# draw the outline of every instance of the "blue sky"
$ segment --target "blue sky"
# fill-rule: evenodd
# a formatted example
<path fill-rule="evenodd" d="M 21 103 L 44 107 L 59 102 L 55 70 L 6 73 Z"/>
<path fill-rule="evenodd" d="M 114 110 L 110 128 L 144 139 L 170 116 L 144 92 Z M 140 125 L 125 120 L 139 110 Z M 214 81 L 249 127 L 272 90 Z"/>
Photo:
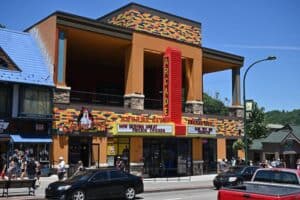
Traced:
<path fill-rule="evenodd" d="M 136 2 L 157 9 L 190 19 L 198 21 L 202 23 L 202 38 L 203 46 L 240 55 L 245 57 L 245 61 L 244 66 L 241 71 L 241 76 L 250 64 L 257 60 L 262 59 L 270 55 L 275 55 L 278 59 L 274 61 L 263 62 L 256 65 L 248 72 L 246 83 L 246 95 L 247 99 L 253 99 L 257 101 L 260 106 L 265 107 L 266 111 L 275 110 L 287 110 L 300 109 L 300 26 L 299 22 L 300 16 L 300 1 L 296 0 L 246 0 L 242 1 L 234 0 L 144 0 L 137 1 L 119 0 L 84 0 L 71 1 L 69 0 L 28 0 L 24 1 L 14 0 L 1 0 L 0 23 L 6 25 L 8 29 L 23 30 L 53 12 L 58 10 L 92 18 L 96 18 L 116 9 L 131 2 Z M 217 73 L 204 76 L 204 91 L 213 96 L 218 93 L 221 100 L 228 98 L 231 100 L 231 70 Z"/>

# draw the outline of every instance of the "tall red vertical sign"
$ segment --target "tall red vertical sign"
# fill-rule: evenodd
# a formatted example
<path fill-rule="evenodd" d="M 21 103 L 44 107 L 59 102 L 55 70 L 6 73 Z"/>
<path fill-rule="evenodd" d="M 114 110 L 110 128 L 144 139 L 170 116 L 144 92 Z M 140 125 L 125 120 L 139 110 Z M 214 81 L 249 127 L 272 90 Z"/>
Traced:
<path fill-rule="evenodd" d="M 182 92 L 182 73 L 181 58 L 181 54 L 180 50 L 174 48 L 168 47 L 166 51 L 164 56 L 163 69 L 163 113 L 166 119 L 171 121 L 175 123 L 175 135 L 185 135 L 186 131 L 185 125 L 181 124 L 182 112 L 181 94 Z"/>

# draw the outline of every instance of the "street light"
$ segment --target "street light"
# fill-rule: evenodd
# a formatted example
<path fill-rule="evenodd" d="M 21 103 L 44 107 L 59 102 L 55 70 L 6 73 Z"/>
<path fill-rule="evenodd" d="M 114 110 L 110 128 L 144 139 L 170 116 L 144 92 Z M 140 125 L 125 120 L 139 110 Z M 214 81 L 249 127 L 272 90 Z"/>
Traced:
<path fill-rule="evenodd" d="M 245 162 L 248 163 L 248 137 L 246 127 L 246 91 L 245 82 L 248 71 L 256 64 L 261 62 L 266 61 L 276 60 L 276 57 L 274 56 L 270 56 L 264 59 L 258 60 L 252 63 L 247 69 L 244 74 L 243 79 L 243 100 L 244 106 L 243 104 L 244 110 L 244 134 L 245 152 Z"/>

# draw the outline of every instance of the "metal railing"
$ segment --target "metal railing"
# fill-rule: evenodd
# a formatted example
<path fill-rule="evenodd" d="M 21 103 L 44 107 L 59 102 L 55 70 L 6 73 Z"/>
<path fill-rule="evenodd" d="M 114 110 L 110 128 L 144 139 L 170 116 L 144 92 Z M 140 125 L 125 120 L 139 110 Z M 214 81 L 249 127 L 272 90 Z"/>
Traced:
<path fill-rule="evenodd" d="M 119 95 L 103 93 L 99 93 L 83 91 L 71 90 L 70 94 L 70 98 L 71 102 L 81 102 L 98 104 L 114 106 L 123 106 L 124 102 L 123 95 Z"/>
<path fill-rule="evenodd" d="M 160 168 L 151 168 L 150 172 L 148 168 L 147 172 L 148 170 L 148 175 L 149 177 L 144 176 L 144 181 L 151 181 L 155 182 L 164 181 L 186 181 L 191 181 L 191 177 L 192 173 L 191 174 L 191 169 L 187 169 L 186 168 L 185 173 L 178 173 L 178 168 L 168 168 L 164 169 Z"/>
<path fill-rule="evenodd" d="M 120 94 L 119 94 L 98 93 L 85 91 L 71 90 L 70 94 L 70 98 L 71 102 L 80 102 L 97 104 L 113 106 L 123 107 L 124 103 L 124 96 Z M 145 109 L 157 110 L 161 110 L 162 108 L 162 99 L 157 99 L 145 98 L 144 103 L 144 104 Z"/>

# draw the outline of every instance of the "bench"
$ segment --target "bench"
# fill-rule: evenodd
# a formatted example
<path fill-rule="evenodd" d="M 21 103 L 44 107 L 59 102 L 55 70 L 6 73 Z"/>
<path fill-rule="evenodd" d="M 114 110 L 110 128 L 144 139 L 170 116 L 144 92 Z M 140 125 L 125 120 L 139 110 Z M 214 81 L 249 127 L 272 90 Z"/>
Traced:
<path fill-rule="evenodd" d="M 2 194 L 2 198 L 4 196 L 8 197 L 8 189 L 11 188 L 28 188 L 28 195 L 35 195 L 35 185 L 36 179 L 24 179 L 20 180 L 0 180 L 0 188 L 4 189 L 3 190 Z"/>

